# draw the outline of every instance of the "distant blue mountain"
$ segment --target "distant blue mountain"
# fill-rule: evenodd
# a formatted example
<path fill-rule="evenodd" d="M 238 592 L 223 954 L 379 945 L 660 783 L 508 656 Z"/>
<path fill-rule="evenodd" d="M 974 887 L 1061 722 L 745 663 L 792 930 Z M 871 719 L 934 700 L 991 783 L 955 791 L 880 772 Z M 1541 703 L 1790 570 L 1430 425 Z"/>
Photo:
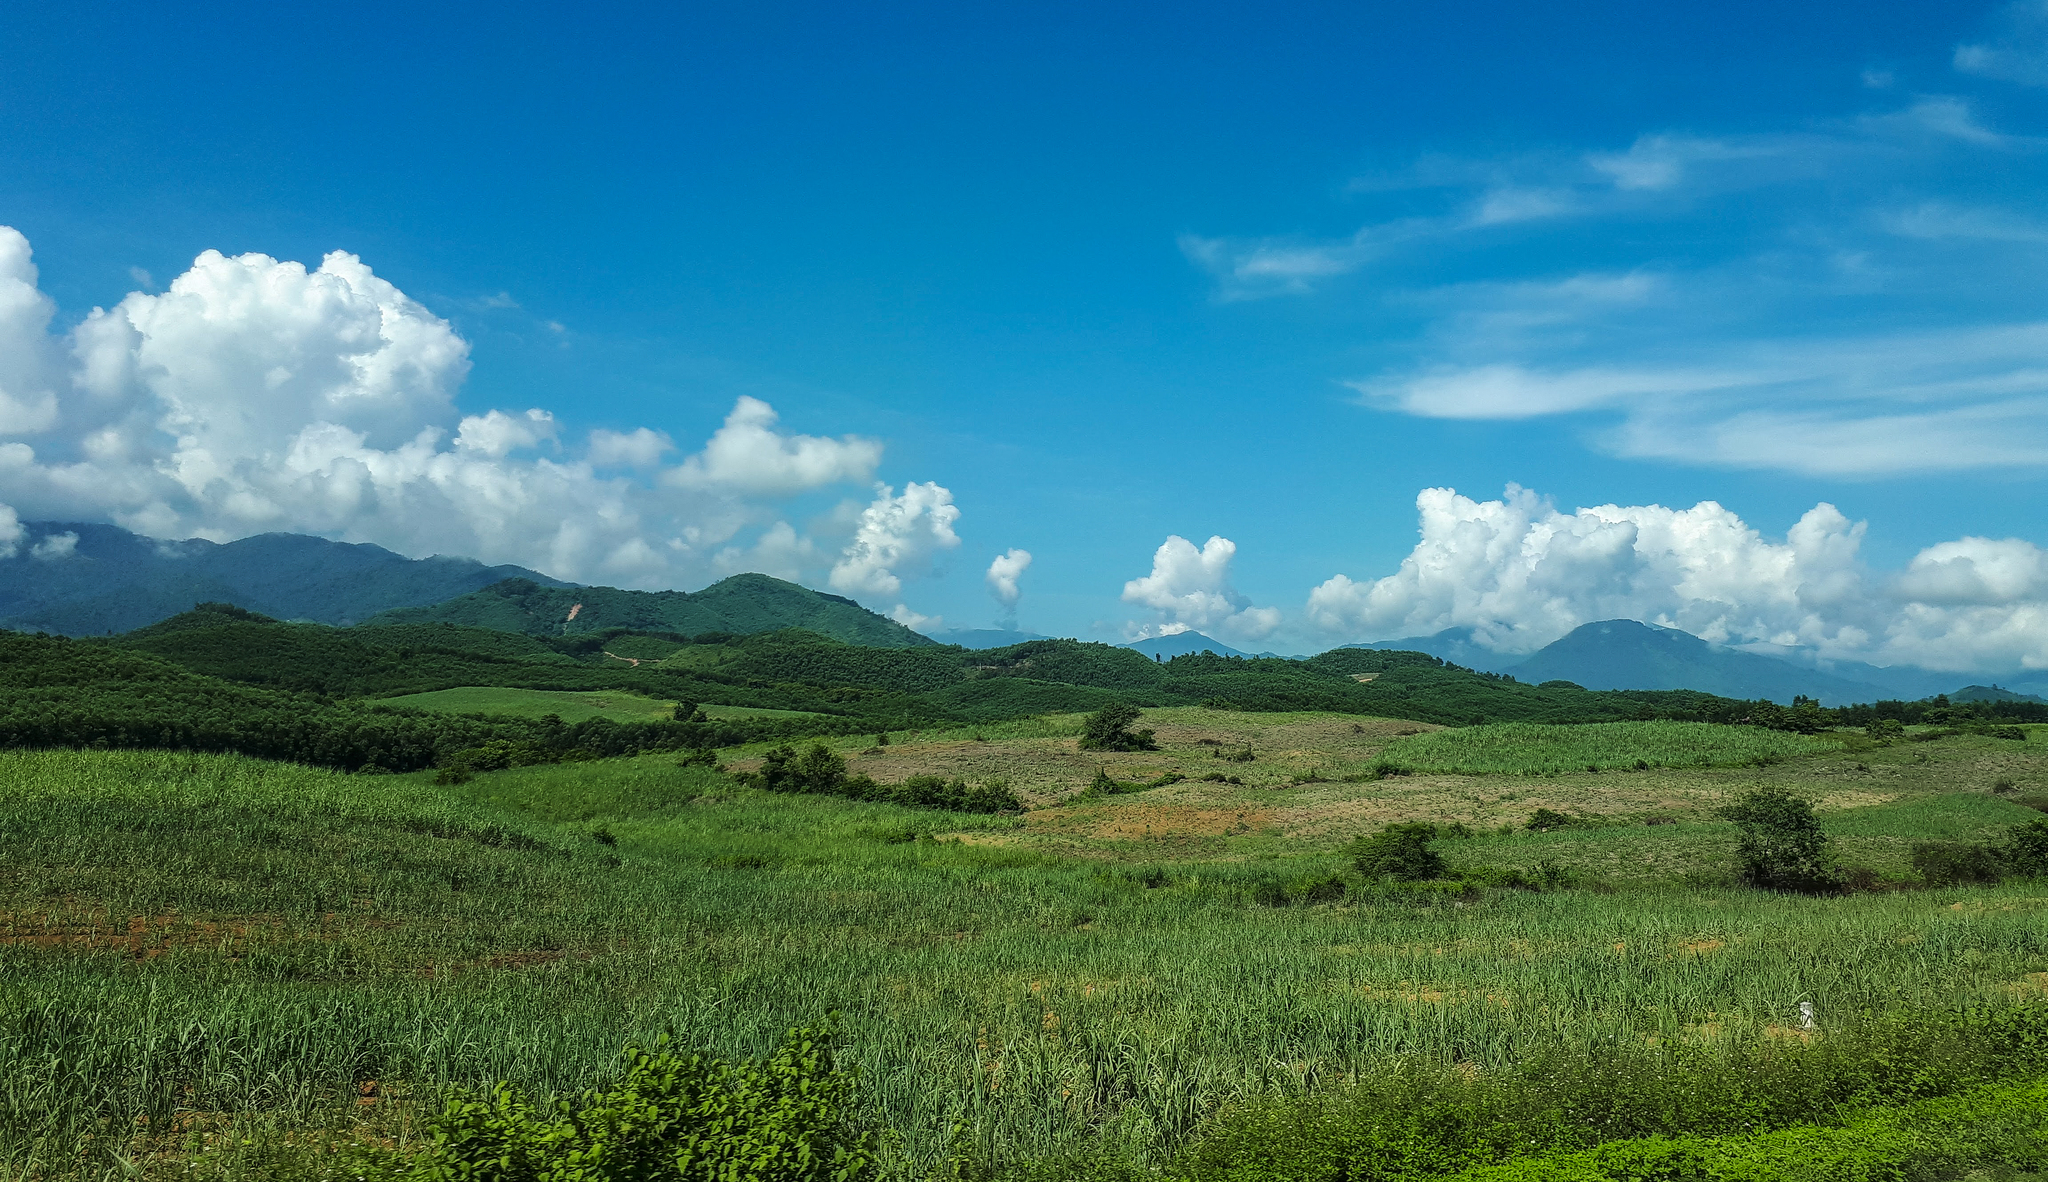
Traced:
<path fill-rule="evenodd" d="M 1610 620 L 1583 625 L 1507 671 L 1524 682 L 1567 680 L 1591 689 L 1695 690 L 1733 698 L 1788 702 L 1795 696 L 1813 697 L 1828 705 L 1868 702 L 1891 696 L 1883 687 L 1830 675 L 1776 658 L 1715 645 L 1683 631 L 1627 620 Z"/>
<path fill-rule="evenodd" d="M 943 645 L 956 645 L 972 650 L 981 650 L 1006 647 L 1034 640 L 1053 639 L 1040 634 L 1006 629 L 955 629 L 927 634 L 932 639 Z"/>
<path fill-rule="evenodd" d="M 1531 655 L 1498 654 L 1475 643 L 1471 628 L 1453 628 L 1431 635 L 1345 646 L 1355 648 L 1416 651 L 1483 672 L 1505 673 L 1525 682 L 1569 681 L 1591 689 L 1688 689 L 1745 699 L 1766 698 L 1787 704 L 1796 696 L 1808 696 L 1830 705 L 1898 698 L 1911 700 L 1951 691 L 1962 677 L 1908 666 L 1881 667 L 1855 662 L 1826 661 L 1799 649 L 1756 652 L 1714 644 L 1682 631 L 1628 620 L 1590 622 Z M 2048 688 L 2048 677 L 2016 678 L 2008 688 L 2021 693 Z"/>
<path fill-rule="evenodd" d="M 1205 651 L 1221 656 L 1247 657 L 1252 655 L 1223 644 L 1197 632 L 1187 631 L 1170 635 L 1150 638 L 1124 645 L 1151 657 L 1169 660 L 1176 656 Z"/>
<path fill-rule="evenodd" d="M 200 602 L 226 602 L 276 618 L 348 625 L 389 609 L 437 603 L 515 577 L 554 587 L 569 585 L 518 566 L 488 566 L 470 559 L 438 557 L 414 560 L 374 545 L 341 543 L 304 535 L 266 534 L 224 544 L 201 540 L 165 541 L 144 537 L 108 524 L 28 522 L 26 540 L 14 558 L 0 559 L 0 628 L 76 635 L 131 631 L 188 610 Z"/>

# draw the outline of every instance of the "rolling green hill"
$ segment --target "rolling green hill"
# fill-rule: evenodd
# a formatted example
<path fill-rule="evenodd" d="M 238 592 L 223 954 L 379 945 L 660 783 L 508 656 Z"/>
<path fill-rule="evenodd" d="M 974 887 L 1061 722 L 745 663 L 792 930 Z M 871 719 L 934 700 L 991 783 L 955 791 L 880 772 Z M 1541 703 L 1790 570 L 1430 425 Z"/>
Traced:
<path fill-rule="evenodd" d="M 369 626 L 444 623 L 548 637 L 581 635 L 613 628 L 690 635 L 718 632 L 747 635 L 798 627 L 849 644 L 889 648 L 932 646 L 935 642 L 848 599 L 819 592 L 764 575 L 743 573 L 697 592 L 640 592 L 601 587 L 547 587 L 531 580 L 508 579 L 473 593 L 432 605 L 389 611 L 366 622 Z"/>
<path fill-rule="evenodd" d="M 1042 640 L 981 652 L 950 646 L 880 647 L 848 644 L 798 628 L 745 636 L 603 629 L 563 636 L 540 636 L 446 623 L 336 629 L 274 621 L 222 605 L 209 605 L 126 636 L 93 643 L 152 654 L 193 673 L 235 682 L 345 698 L 383 698 L 471 686 L 578 692 L 622 689 L 658 700 L 823 713 L 911 726 L 923 721 L 992 722 L 1042 713 L 1088 711 L 1118 698 L 1141 706 L 1210 705 L 1239 710 L 1327 710 L 1456 725 L 1509 721 L 1558 723 L 1735 716 L 1737 704 L 1697 693 L 1597 692 L 1563 685 L 1535 686 L 1450 665 L 1423 654 L 1345 649 L 1304 660 L 1187 654 L 1161 663 L 1125 647 L 1068 640 Z"/>

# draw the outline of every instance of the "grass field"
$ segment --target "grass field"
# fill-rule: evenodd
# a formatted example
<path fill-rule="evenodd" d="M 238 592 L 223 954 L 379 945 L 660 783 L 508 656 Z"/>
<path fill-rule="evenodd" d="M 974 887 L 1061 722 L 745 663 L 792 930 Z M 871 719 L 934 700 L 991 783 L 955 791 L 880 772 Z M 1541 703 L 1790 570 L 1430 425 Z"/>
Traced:
<path fill-rule="evenodd" d="M 636 722 L 671 718 L 676 704 L 624 691 L 555 691 L 518 688 L 464 687 L 381 699 L 386 704 L 446 713 L 504 715 L 538 719 L 552 713 L 571 725 L 598 716 L 621 722 Z M 811 712 L 769 708 L 707 704 L 700 707 L 705 716 L 715 719 L 815 717 Z"/>
<path fill-rule="evenodd" d="M 1797 1003 L 1813 1002 L 1825 1032 L 1851 1032 L 1881 1016 L 2048 999 L 2048 892 L 2038 885 L 1810 898 L 1765 895 L 1721 885 L 1735 835 L 1711 810 L 1752 782 L 1786 783 L 1816 798 L 1847 859 L 1902 868 L 1911 840 L 1986 835 L 2034 814 L 2001 798 L 2048 781 L 2033 744 L 1965 736 L 1885 748 L 1821 743 L 1767 765 L 1478 776 L 1427 773 L 1347 782 L 1427 727 L 1334 715 L 1247 715 L 1192 709 L 1147 712 L 1161 752 L 1078 752 L 1072 719 L 841 741 L 854 766 L 886 781 L 919 772 L 1006 776 L 1039 805 L 1021 818 L 988 818 L 754 791 L 668 756 L 515 769 L 440 788 L 423 776 L 349 776 L 237 758 L 121 753 L 0 753 L 0 1156 L 14 1177 L 98 1173 L 118 1150 L 165 1178 L 197 1160 L 237 1177 L 282 1176 L 329 1140 L 402 1141 L 441 1084 L 506 1078 L 545 1093 L 603 1079 L 622 1043 L 671 1031 L 682 1044 L 730 1054 L 764 1052 L 787 1027 L 838 1009 L 867 1112 L 887 1128 L 891 1176 L 919 1177 L 964 1142 L 995 1164 L 1075 1152 L 1142 1165 L 1164 1161 L 1229 1103 L 1324 1088 L 1405 1062 L 1496 1072 L 1553 1050 L 1795 1043 Z M 1623 888 L 1458 897 L 1354 889 L 1322 906 L 1262 906 L 1260 884 L 1326 879 L 1347 869 L 1337 846 L 1392 819 L 1463 820 L 1479 833 L 1441 847 L 1454 864 L 1567 863 Z M 1133 795 L 1069 802 L 1097 766 L 1132 781 L 1178 770 L 1189 779 Z M 1519 828 L 1536 806 L 1570 811 L 1590 823 L 1539 835 Z M 1684 750 L 1683 740 L 1650 730 L 1638 750 Z M 1250 745 L 1249 763 L 1214 756 Z"/>
<path fill-rule="evenodd" d="M 1841 748 L 1842 740 L 1829 736 L 1809 736 L 1744 727 L 1719 726 L 1705 723 L 1624 722 L 1574 726 L 1515 723 L 1470 727 L 1398 739 L 1382 749 L 1382 759 L 1399 769 L 1473 775 L 1553 775 L 1564 772 L 1681 767 L 1718 767 L 1760 764 Z"/>
<path fill-rule="evenodd" d="M 672 718 L 675 704 L 623 691 L 562 691 L 492 687 L 464 687 L 379 699 L 382 704 L 443 713 L 503 715 L 536 719 L 552 714 L 571 724 L 602 716 L 617 722 L 635 722 Z"/>

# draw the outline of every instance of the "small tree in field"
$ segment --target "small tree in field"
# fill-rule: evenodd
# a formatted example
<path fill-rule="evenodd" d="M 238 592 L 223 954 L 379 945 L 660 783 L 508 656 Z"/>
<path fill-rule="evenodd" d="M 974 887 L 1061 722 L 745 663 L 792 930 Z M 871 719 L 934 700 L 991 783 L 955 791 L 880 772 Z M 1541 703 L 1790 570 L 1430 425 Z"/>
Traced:
<path fill-rule="evenodd" d="M 1153 730 L 1147 729 L 1133 731 L 1128 728 L 1141 716 L 1140 708 L 1117 701 L 1086 717 L 1079 745 L 1082 749 L 1114 751 L 1146 751 L 1158 749 Z"/>
<path fill-rule="evenodd" d="M 1369 878 L 1391 878 L 1398 881 L 1425 881 L 1441 877 L 1446 869 L 1444 859 L 1429 846 L 1439 835 L 1438 827 L 1426 821 L 1389 825 L 1377 834 L 1357 839 L 1349 848 L 1359 872 Z"/>
<path fill-rule="evenodd" d="M 1736 824 L 1741 833 L 1737 849 L 1740 873 L 1745 883 L 1764 889 L 1809 892 L 1830 889 L 1835 885 L 1828 858 L 1829 839 L 1822 829 L 1809 802 L 1775 786 L 1758 786 L 1742 794 L 1736 801 L 1718 811 L 1720 816 Z"/>

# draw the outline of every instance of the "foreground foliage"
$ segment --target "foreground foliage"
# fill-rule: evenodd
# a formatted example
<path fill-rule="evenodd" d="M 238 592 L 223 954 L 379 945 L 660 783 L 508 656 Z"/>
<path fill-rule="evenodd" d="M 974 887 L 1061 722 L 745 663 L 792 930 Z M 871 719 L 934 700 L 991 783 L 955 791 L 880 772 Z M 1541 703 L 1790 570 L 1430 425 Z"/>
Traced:
<path fill-rule="evenodd" d="M 729 1061 L 674 1051 L 665 1045 L 627 1050 L 627 1069 L 619 1083 L 540 1104 L 504 1083 L 484 1095 L 458 1093 L 422 1129 L 431 1143 L 408 1161 L 402 1154 L 372 1174 L 389 1182 L 452 1182 L 461 1178 L 503 1182 L 861 1182 L 875 1171 L 874 1133 L 856 1127 L 851 1108 L 854 1078 L 833 1066 L 829 1031 L 792 1030 L 780 1048 L 763 1060 Z"/>

